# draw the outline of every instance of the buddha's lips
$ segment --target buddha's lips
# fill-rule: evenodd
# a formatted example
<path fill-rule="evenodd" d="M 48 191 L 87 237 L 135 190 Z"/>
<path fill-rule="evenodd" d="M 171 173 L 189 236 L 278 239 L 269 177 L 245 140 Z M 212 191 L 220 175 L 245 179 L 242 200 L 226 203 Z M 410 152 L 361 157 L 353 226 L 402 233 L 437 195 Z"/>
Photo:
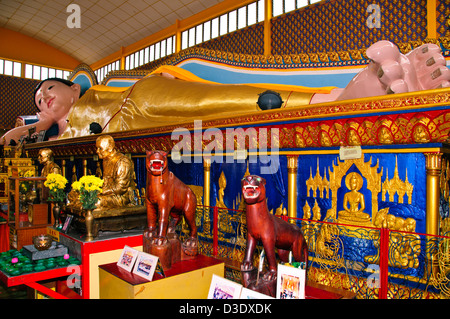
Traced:
<path fill-rule="evenodd" d="M 51 98 L 47 103 L 48 108 L 51 108 L 51 104 L 52 105 L 55 98 Z"/>

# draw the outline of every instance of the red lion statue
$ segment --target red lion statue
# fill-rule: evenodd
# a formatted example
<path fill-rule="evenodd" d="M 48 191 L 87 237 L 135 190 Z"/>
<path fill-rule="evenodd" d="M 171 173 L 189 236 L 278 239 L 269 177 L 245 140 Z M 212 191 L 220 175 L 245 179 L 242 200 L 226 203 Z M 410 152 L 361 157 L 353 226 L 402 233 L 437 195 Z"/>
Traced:
<path fill-rule="evenodd" d="M 283 262 L 288 262 L 289 252 L 292 251 L 295 261 L 308 263 L 308 251 L 307 244 L 299 227 L 272 215 L 268 210 L 266 199 L 265 179 L 255 175 L 250 175 L 243 178 L 241 182 L 242 193 L 246 204 L 247 232 L 247 245 L 243 261 L 241 265 L 241 270 L 248 271 L 254 269 L 252 259 L 257 243 L 261 240 L 266 254 L 269 268 L 269 272 L 264 275 L 266 280 L 275 280 L 277 271 L 277 265 L 275 251 L 277 247 L 280 258 Z"/>
<path fill-rule="evenodd" d="M 153 242 L 158 245 L 161 245 L 167 241 L 167 233 L 174 232 L 176 225 L 181 221 L 181 217 L 184 216 L 190 230 L 189 238 L 183 244 L 183 251 L 188 255 L 196 255 L 198 246 L 197 237 L 197 228 L 195 222 L 195 217 L 197 201 L 196 197 L 192 190 L 177 178 L 173 173 L 168 170 L 167 153 L 163 151 L 147 151 L 146 158 L 147 179 L 146 190 L 146 200 L 148 228 L 146 235 L 153 238 Z M 171 222 L 169 226 L 169 214 L 172 218 Z"/>

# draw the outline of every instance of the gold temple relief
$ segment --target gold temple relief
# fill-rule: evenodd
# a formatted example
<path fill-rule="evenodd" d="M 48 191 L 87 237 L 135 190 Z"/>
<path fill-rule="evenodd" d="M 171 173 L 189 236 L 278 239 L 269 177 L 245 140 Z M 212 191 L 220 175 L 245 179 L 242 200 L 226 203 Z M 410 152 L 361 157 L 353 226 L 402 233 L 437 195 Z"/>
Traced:
<path fill-rule="evenodd" d="M 312 175 L 312 170 L 310 170 L 310 176 L 308 180 L 306 182 L 307 194 L 310 194 L 310 191 L 314 192 L 313 193 L 313 197 L 317 197 L 324 198 L 324 192 L 326 198 L 329 198 L 329 187 L 330 185 L 328 180 L 327 180 L 325 172 L 324 173 L 324 177 L 321 177 L 319 170 L 319 158 L 317 161 L 316 173 L 314 177 Z M 317 189 L 319 192 L 318 196 L 317 194 Z"/>
<path fill-rule="evenodd" d="M 331 169 L 329 169 L 330 181 L 330 188 L 332 195 L 332 207 L 327 214 L 335 220 L 346 223 L 350 222 L 355 225 L 368 226 L 372 226 L 371 218 L 378 212 L 378 203 L 377 196 L 381 189 L 381 178 L 383 170 L 379 173 L 377 171 L 379 167 L 379 162 L 372 168 L 372 158 L 368 162 L 364 162 L 364 156 L 358 159 L 347 160 L 343 162 L 337 160 L 337 165 L 333 164 Z M 346 209 L 337 214 L 337 192 L 340 187 L 343 178 L 345 177 L 351 194 L 347 195 L 347 201 L 348 205 Z M 372 212 L 365 211 L 366 199 L 358 195 L 357 189 L 362 186 L 362 177 L 365 177 L 367 184 L 367 188 L 371 193 L 371 200 Z M 352 165 L 356 166 L 361 174 L 346 174 Z M 358 209 L 355 208 L 358 201 Z M 349 208 L 353 205 L 353 209 Z M 361 209 L 362 205 L 365 208 Z"/>
<path fill-rule="evenodd" d="M 389 180 L 388 177 L 388 171 L 386 172 L 386 176 L 385 180 L 382 185 L 382 201 L 388 201 L 393 202 L 394 200 L 395 194 L 398 194 L 398 202 L 403 204 L 404 200 L 404 195 L 407 194 L 408 198 L 408 204 L 411 204 L 412 200 L 413 186 L 408 180 L 408 175 L 406 169 L 406 178 L 404 182 L 399 178 L 398 169 L 398 162 L 396 156 L 396 162 L 394 174 L 393 178 Z M 390 195 L 388 199 L 386 198 L 386 194 Z"/>
<path fill-rule="evenodd" d="M 222 171 L 221 175 L 220 175 L 218 183 L 219 185 L 218 197 L 216 200 L 216 206 L 220 208 L 226 208 L 226 206 L 224 202 L 224 198 L 225 190 L 227 184 L 225 175 L 223 171 Z"/>

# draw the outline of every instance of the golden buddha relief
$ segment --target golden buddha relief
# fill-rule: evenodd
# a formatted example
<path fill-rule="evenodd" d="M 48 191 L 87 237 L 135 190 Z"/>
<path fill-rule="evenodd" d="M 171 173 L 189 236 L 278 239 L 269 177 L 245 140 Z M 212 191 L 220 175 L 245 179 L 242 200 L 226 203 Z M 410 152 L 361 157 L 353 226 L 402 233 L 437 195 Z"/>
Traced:
<path fill-rule="evenodd" d="M 390 131 L 387 127 L 383 126 L 381 126 L 379 130 L 377 135 L 379 143 L 384 144 L 393 144 L 394 140 L 392 135 Z"/>
<path fill-rule="evenodd" d="M 359 136 L 357 132 L 353 129 L 349 129 L 347 133 L 347 144 L 350 146 L 359 146 L 361 145 L 361 141 Z"/>
<path fill-rule="evenodd" d="M 303 148 L 307 145 L 304 137 L 305 129 L 302 127 L 296 126 L 295 129 L 295 146 L 298 148 Z"/>
<path fill-rule="evenodd" d="M 419 124 L 415 126 L 413 130 L 413 139 L 415 143 L 426 143 L 430 142 L 430 136 L 427 129 L 424 125 Z"/>
<path fill-rule="evenodd" d="M 327 131 L 323 130 L 322 130 L 319 135 L 320 137 L 320 145 L 324 147 L 327 147 L 332 146 L 332 140 L 331 140 L 329 135 Z"/>
<path fill-rule="evenodd" d="M 219 185 L 218 197 L 216 200 L 216 206 L 220 208 L 226 208 L 226 206 L 224 202 L 224 197 L 226 185 L 226 178 L 224 172 L 222 171 L 221 175 L 220 175 L 218 183 Z"/>
<path fill-rule="evenodd" d="M 289 128 L 285 127 L 281 129 L 280 134 L 281 132 L 279 139 L 280 139 L 280 143 L 279 144 L 281 148 L 287 148 L 291 145 L 293 140 L 294 140 L 295 130 L 294 128 Z"/>
<path fill-rule="evenodd" d="M 350 191 L 344 195 L 344 199 L 343 206 L 344 210 L 338 212 L 338 220 L 362 222 L 363 223 L 370 221 L 370 217 L 369 214 L 365 213 L 365 199 L 363 194 L 359 192 L 359 191 L 363 185 L 363 181 L 361 175 L 355 172 L 352 172 L 346 176 L 345 181 L 345 185 Z"/>

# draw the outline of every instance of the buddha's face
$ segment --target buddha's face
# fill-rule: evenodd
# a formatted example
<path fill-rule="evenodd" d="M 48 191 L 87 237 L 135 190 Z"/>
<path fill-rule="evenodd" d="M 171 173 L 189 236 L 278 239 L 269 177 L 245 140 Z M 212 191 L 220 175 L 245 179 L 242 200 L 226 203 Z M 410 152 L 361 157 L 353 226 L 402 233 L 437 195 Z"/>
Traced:
<path fill-rule="evenodd" d="M 350 186 L 351 190 L 356 190 L 358 185 L 358 180 L 356 176 L 357 175 L 352 175 L 351 179 L 350 180 Z"/>
<path fill-rule="evenodd" d="M 112 153 L 114 148 L 114 146 L 113 142 L 106 138 L 100 138 L 96 140 L 97 153 L 100 159 L 108 158 Z"/>
<path fill-rule="evenodd" d="M 35 102 L 41 112 L 40 117 L 49 117 L 56 121 L 61 119 L 65 119 L 73 104 L 79 99 L 80 91 L 80 86 L 76 84 L 69 86 L 58 81 L 49 80 L 43 83 L 35 95 Z"/>

